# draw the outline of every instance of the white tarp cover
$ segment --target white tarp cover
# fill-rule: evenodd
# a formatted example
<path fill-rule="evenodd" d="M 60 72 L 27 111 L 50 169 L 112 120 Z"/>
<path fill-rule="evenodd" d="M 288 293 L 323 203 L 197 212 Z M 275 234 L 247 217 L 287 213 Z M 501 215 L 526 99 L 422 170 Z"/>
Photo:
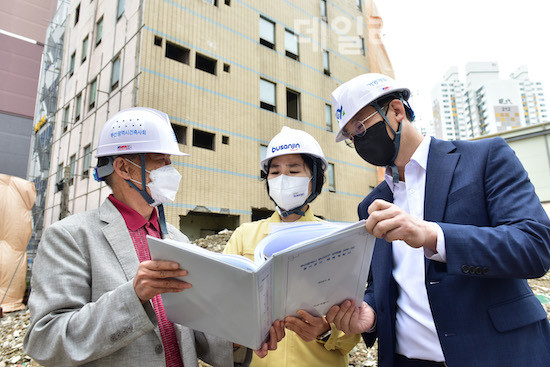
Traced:
<path fill-rule="evenodd" d="M 27 257 L 26 248 L 32 233 L 31 211 L 36 198 L 36 191 L 33 183 L 20 178 L 0 173 L 0 299 L 3 312 L 10 312 L 24 309 L 23 298 L 26 286 Z"/>

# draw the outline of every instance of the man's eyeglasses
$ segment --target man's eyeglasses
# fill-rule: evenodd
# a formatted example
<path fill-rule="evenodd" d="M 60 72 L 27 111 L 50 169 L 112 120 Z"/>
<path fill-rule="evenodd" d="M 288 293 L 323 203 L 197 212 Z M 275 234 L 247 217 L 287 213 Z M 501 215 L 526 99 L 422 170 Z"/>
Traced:
<path fill-rule="evenodd" d="M 349 123 L 346 127 L 342 133 L 344 137 L 352 142 L 355 136 L 362 137 L 366 134 L 367 129 L 365 127 L 365 122 L 377 113 L 379 112 L 377 111 L 376 111 L 371 114 L 362 120 Z"/>

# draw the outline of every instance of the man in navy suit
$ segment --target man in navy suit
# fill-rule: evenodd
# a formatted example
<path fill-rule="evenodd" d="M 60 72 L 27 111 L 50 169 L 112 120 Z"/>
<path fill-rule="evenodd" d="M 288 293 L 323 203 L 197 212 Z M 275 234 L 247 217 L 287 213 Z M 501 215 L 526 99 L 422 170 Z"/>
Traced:
<path fill-rule="evenodd" d="M 544 310 L 525 279 L 542 277 L 550 268 L 550 222 L 524 169 L 512 150 L 502 138 L 450 142 L 422 136 L 412 125 L 414 114 L 407 101 L 411 92 L 387 76 L 372 73 L 359 76 L 338 87 L 332 95 L 340 128 L 336 141 L 348 139 L 362 158 L 372 164 L 386 168 L 386 179 L 361 202 L 358 209 L 359 218 L 367 218 L 366 229 L 377 237 L 368 286 L 362 306 L 348 301 L 329 310 L 327 320 L 346 333 L 362 333 L 368 347 L 379 339 L 379 366 L 415 367 L 428 366 L 550 366 L 550 325 Z"/>

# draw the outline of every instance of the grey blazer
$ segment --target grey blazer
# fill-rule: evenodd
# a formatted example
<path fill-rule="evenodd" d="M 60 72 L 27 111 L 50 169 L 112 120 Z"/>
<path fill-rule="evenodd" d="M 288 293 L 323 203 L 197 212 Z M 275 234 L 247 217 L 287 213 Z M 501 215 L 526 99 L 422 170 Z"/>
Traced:
<path fill-rule="evenodd" d="M 165 366 L 165 358 L 156 316 L 150 302 L 142 305 L 133 288 L 133 279 L 138 269 L 139 261 L 130 236 L 122 216 L 109 200 L 105 201 L 99 209 L 73 215 L 51 225 L 43 234 L 33 268 L 31 293 L 28 304 L 31 314 L 31 322 L 23 344 L 27 353 L 42 365 L 61 366 L 85 365 L 90 366 Z M 197 358 L 215 366 L 234 367 L 232 343 L 177 325 L 176 330 L 183 360 L 186 367 L 198 366 Z M 177 240 L 188 242 L 187 237 L 168 224 L 170 236 Z M 250 359 L 250 350 L 246 359 Z"/>

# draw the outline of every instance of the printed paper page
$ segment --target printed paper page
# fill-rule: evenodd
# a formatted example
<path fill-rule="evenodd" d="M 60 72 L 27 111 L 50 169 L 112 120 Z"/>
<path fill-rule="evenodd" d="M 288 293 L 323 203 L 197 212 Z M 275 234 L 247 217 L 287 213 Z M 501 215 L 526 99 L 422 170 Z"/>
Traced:
<path fill-rule="evenodd" d="M 281 297 L 277 304 L 276 316 L 283 315 L 295 315 L 297 310 L 303 309 L 316 316 L 325 315 L 329 308 L 347 299 L 355 299 L 357 303 L 362 300 L 366 284 L 375 238 L 367 232 L 363 224 L 356 224 L 343 231 L 312 241 L 307 241 L 286 251 L 274 255 L 275 273 L 277 285 L 273 291 Z"/>

